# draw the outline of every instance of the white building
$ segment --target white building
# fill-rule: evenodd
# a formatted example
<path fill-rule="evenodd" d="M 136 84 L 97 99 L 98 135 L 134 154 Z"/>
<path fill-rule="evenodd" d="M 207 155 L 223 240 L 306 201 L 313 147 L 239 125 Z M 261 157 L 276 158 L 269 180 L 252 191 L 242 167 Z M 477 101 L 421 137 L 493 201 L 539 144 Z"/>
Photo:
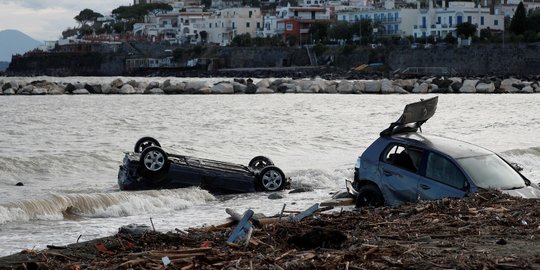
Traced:
<path fill-rule="evenodd" d="M 292 18 L 300 20 L 330 20 L 330 12 L 327 8 L 323 7 L 291 7 L 290 4 L 288 6 L 277 9 L 277 17 L 281 19 L 292 19 Z"/>
<path fill-rule="evenodd" d="M 493 30 L 503 30 L 504 24 L 504 16 L 501 14 L 491 14 L 489 7 L 475 6 L 475 3 L 471 2 L 457 1 L 448 3 L 448 8 L 444 7 L 440 7 L 434 8 L 430 0 L 428 9 L 419 9 L 418 20 L 413 30 L 413 36 L 416 38 L 421 38 L 429 36 L 434 36 L 438 38 L 443 38 L 450 33 L 454 34 L 457 25 L 467 22 L 477 25 L 477 30 L 489 28 Z"/>
<path fill-rule="evenodd" d="M 512 0 L 508 0 L 506 1 L 502 1 L 502 3 L 498 3 L 495 7 L 495 13 L 497 14 L 501 14 L 508 17 L 513 17 L 518 5 L 521 1 Z M 532 10 L 536 9 L 540 9 L 540 1 L 523 1 L 523 3 L 527 13 Z"/>
<path fill-rule="evenodd" d="M 200 10 L 189 10 L 185 12 L 181 12 L 179 16 L 179 23 L 178 27 L 179 29 L 179 38 L 183 42 L 196 43 L 201 40 L 200 32 L 206 30 L 205 26 L 208 19 L 212 16 L 212 12 L 203 12 L 201 8 Z"/>
<path fill-rule="evenodd" d="M 204 42 L 218 44 L 222 46 L 225 46 L 230 44 L 235 36 L 243 34 L 248 34 L 252 37 L 256 37 L 258 29 L 262 29 L 263 23 L 263 19 L 260 8 L 245 7 L 243 8 L 233 8 L 220 10 L 199 19 L 191 18 L 189 36 L 190 43 L 195 43 Z M 203 36 L 199 33 L 206 32 Z M 204 35 L 207 40 L 202 40 Z M 183 30 L 183 34 L 187 33 L 187 31 Z"/>
<path fill-rule="evenodd" d="M 258 30 L 257 35 L 259 37 L 271 37 L 275 36 L 278 32 L 278 31 L 277 27 L 279 18 L 277 16 L 273 15 L 267 15 L 263 17 L 263 26 L 262 28 Z"/>
<path fill-rule="evenodd" d="M 371 20 L 373 26 L 378 26 L 375 31 L 377 36 L 407 36 L 413 34 L 413 28 L 417 21 L 419 10 L 417 9 L 397 9 L 391 5 L 387 5 L 384 9 L 364 8 L 358 8 L 350 10 L 346 10 L 337 12 L 337 17 L 338 21 L 356 22 L 362 20 Z"/>

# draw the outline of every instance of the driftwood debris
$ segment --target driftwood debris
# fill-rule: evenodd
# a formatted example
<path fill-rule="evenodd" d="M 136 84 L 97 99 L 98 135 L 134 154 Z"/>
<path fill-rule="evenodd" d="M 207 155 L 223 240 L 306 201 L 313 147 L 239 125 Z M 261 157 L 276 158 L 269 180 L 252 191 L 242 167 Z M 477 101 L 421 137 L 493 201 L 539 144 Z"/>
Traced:
<path fill-rule="evenodd" d="M 119 233 L 115 236 L 69 245 L 64 249 L 28 250 L 0 259 L 0 269 L 29 269 L 34 266 L 43 269 L 352 269 L 540 269 L 540 200 L 514 198 L 495 191 L 486 191 L 463 199 L 447 199 L 404 205 L 397 207 L 363 208 L 351 211 L 320 212 L 316 211 L 299 221 L 293 221 L 286 218 L 277 223 L 279 216 L 271 217 L 275 221 L 251 227 L 251 238 L 243 244 L 227 244 L 236 224 L 187 229 L 187 234 L 175 232 L 163 233 L 150 231 L 140 234 Z M 165 256 L 171 261 L 166 268 L 162 260 Z M 98 250 L 96 246 L 103 247 L 104 252 Z"/>

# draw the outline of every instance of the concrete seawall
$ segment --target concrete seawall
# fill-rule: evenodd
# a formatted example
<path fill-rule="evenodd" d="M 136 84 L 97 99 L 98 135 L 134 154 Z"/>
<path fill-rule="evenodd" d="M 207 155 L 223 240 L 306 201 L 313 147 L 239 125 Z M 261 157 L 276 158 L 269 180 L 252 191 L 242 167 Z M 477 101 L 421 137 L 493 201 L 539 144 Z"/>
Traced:
<path fill-rule="evenodd" d="M 170 69 L 164 73 L 160 68 L 139 70 L 128 69 L 126 63 L 129 59 L 164 58 L 165 46 L 148 44 L 121 44 L 114 53 L 107 51 L 100 52 L 99 45 L 94 51 L 83 53 L 68 52 L 50 53 L 35 53 L 24 56 L 14 57 L 10 66 L 6 73 L 10 76 L 35 76 L 39 75 L 60 76 L 117 76 L 126 75 L 153 76 L 204 77 L 224 76 L 219 69 L 286 67 L 307 66 L 312 64 L 306 48 L 290 47 L 208 47 L 204 49 L 187 49 L 181 61 L 198 58 L 207 60 L 209 64 L 190 71 Z M 478 44 L 471 47 L 457 48 L 452 46 L 443 48 L 435 47 L 428 49 L 412 49 L 404 47 L 389 47 L 373 49 L 362 47 L 338 47 L 326 46 L 324 52 L 316 55 L 317 63 L 323 66 L 328 65 L 334 69 L 337 75 L 360 65 L 374 63 L 383 63 L 386 74 L 411 67 L 444 67 L 455 72 L 455 76 L 484 76 L 488 75 L 510 77 L 508 76 L 525 77 L 540 74 L 540 47 L 522 44 L 492 44 L 486 45 Z M 246 73 L 233 76 L 245 77 L 254 76 Z M 281 73 L 278 77 L 286 77 Z M 311 49 L 313 56 L 315 50 Z"/>

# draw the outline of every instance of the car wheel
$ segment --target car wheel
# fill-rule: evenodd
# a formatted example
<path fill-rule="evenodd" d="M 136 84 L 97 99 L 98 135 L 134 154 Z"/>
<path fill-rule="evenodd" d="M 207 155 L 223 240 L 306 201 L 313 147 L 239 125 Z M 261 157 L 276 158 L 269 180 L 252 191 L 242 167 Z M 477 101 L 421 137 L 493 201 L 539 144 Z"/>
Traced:
<path fill-rule="evenodd" d="M 249 162 L 248 167 L 253 170 L 260 170 L 268 166 L 274 165 L 274 163 L 268 158 L 264 156 L 256 156 Z"/>
<path fill-rule="evenodd" d="M 263 191 L 277 191 L 283 189 L 286 184 L 286 179 L 284 173 L 278 168 L 274 166 L 267 166 L 261 170 L 258 176 L 258 184 Z"/>
<path fill-rule="evenodd" d="M 156 146 L 161 147 L 160 143 L 155 139 L 151 137 L 143 137 L 137 141 L 134 148 L 134 152 L 136 153 L 140 153 L 146 148 L 150 146 Z"/>
<path fill-rule="evenodd" d="M 378 187 L 373 184 L 365 184 L 360 187 L 358 191 L 358 195 L 356 201 L 356 207 L 360 207 L 369 206 L 376 207 L 383 206 L 384 202 L 384 199 Z"/>
<path fill-rule="evenodd" d="M 153 174 L 157 174 L 163 172 L 167 169 L 168 165 L 168 157 L 164 150 L 157 146 L 149 146 L 143 150 L 140 156 L 140 164 L 142 164 L 143 171 L 147 173 Z"/>

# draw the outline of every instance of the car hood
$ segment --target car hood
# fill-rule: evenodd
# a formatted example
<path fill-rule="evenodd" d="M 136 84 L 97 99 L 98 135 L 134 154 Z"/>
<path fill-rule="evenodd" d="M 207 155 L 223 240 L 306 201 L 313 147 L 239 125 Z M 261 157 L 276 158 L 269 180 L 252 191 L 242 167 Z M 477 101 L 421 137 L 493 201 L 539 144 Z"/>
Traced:
<path fill-rule="evenodd" d="M 530 198 L 540 198 L 540 189 L 530 186 L 526 186 L 526 187 L 518 189 L 510 190 L 501 190 L 502 193 L 508 194 L 515 197 Z"/>

